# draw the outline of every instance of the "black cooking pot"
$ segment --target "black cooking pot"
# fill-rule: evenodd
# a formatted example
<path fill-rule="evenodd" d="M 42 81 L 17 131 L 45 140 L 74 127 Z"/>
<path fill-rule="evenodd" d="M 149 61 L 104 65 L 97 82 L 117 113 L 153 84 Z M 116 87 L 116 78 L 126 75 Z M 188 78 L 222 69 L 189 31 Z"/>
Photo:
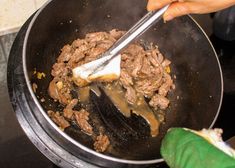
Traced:
<path fill-rule="evenodd" d="M 50 73 L 52 66 L 56 61 L 61 49 L 65 44 L 69 44 L 75 39 L 84 37 L 85 33 L 97 31 L 108 31 L 114 28 L 121 30 L 127 30 L 146 13 L 145 7 L 147 1 L 139 0 L 69 0 L 65 1 L 61 0 L 49 1 L 33 18 L 27 30 L 23 47 L 23 64 L 24 74 L 29 93 L 29 98 L 33 100 L 31 103 L 32 108 L 29 115 L 34 117 L 37 121 L 37 125 L 30 124 L 32 128 L 39 125 L 54 142 L 64 150 L 53 154 L 60 156 L 74 167 L 80 167 L 76 163 L 76 159 L 81 159 L 96 165 L 110 167 L 133 166 L 147 165 L 162 162 L 163 160 L 160 155 L 160 144 L 162 139 L 168 128 L 176 126 L 181 127 L 186 127 L 194 129 L 211 128 L 213 125 L 219 112 L 222 99 L 223 86 L 221 70 L 216 54 L 210 42 L 205 34 L 194 20 L 188 16 L 181 17 L 167 23 L 159 22 L 139 38 L 145 41 L 152 42 L 157 45 L 166 58 L 172 61 L 172 73 L 177 77 L 173 80 L 177 88 L 171 92 L 169 96 L 171 103 L 170 107 L 166 112 L 165 123 L 161 125 L 159 137 L 153 138 L 149 136 L 134 138 L 122 134 L 122 138 L 115 138 L 115 134 L 119 134 L 118 129 L 122 122 L 126 120 L 119 116 L 117 121 L 116 115 L 107 119 L 101 117 L 106 128 L 108 122 L 113 122 L 116 132 L 108 134 L 112 135 L 116 145 L 113 150 L 103 154 L 95 152 L 92 148 L 92 144 L 88 137 L 75 128 L 72 128 L 66 132 L 61 131 L 51 120 L 46 113 L 47 109 L 61 110 L 61 106 L 49 98 L 47 91 L 49 83 L 52 79 Z M 143 123 L 143 129 L 146 129 L 146 125 L 141 118 L 136 116 L 127 121 L 128 126 L 139 127 L 132 122 L 138 122 Z M 36 78 L 34 74 L 35 70 L 46 74 L 46 78 L 40 79 Z M 32 89 L 32 83 L 36 83 L 38 87 L 35 95 Z M 49 157 L 54 162 L 58 165 L 58 160 Z M 48 146 L 53 143 L 49 141 L 44 143 Z M 66 157 L 67 153 L 71 154 L 73 158 Z M 49 152 L 42 151 L 47 157 Z M 43 98 L 45 102 L 39 101 Z M 102 110 L 102 101 L 100 104 Z M 106 110 L 105 104 L 103 110 Z M 41 139 L 43 142 L 43 135 Z"/>

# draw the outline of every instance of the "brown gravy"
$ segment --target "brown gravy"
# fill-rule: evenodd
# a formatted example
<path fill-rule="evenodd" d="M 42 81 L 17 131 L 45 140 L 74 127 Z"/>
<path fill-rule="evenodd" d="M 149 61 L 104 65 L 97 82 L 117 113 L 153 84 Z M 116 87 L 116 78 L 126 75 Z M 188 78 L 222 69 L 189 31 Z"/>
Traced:
<path fill-rule="evenodd" d="M 159 128 L 160 123 L 159 122 L 146 102 L 143 96 L 138 96 L 138 100 L 136 104 L 132 105 L 129 105 L 125 98 L 125 96 L 122 88 L 116 81 L 115 83 L 109 84 L 108 84 L 104 87 L 104 91 L 114 104 L 124 116 L 129 117 L 131 116 L 131 112 L 134 113 L 139 116 L 143 117 L 149 125 L 150 127 L 152 137 L 158 136 Z"/>
<path fill-rule="evenodd" d="M 84 87 L 82 87 L 78 89 L 78 96 L 79 102 L 83 103 L 89 101 L 90 91 L 90 87 L 88 86 Z"/>
<path fill-rule="evenodd" d="M 115 83 L 116 84 L 108 84 L 103 88 L 105 93 L 106 93 L 106 94 L 111 100 L 121 113 L 126 117 L 130 117 L 131 115 L 131 110 L 129 106 L 129 105 L 125 99 L 125 96 L 123 91 L 122 90 L 121 86 L 119 84 Z"/>

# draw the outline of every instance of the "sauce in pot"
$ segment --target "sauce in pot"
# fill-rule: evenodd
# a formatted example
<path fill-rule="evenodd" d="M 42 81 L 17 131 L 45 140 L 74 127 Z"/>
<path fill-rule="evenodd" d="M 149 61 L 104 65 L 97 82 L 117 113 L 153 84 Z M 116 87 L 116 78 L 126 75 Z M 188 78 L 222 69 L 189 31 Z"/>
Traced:
<path fill-rule="evenodd" d="M 136 103 L 132 105 L 128 104 L 128 103 L 125 98 L 125 95 L 121 86 L 116 82 L 113 82 L 115 83 L 105 85 L 105 87 L 103 87 L 104 91 L 118 109 L 124 116 L 129 117 L 131 116 L 131 112 L 135 114 L 144 118 L 149 125 L 150 127 L 151 132 L 151 136 L 154 137 L 158 135 L 159 126 L 160 124 L 153 112 L 146 102 L 144 98 L 144 96 L 140 95 L 139 94 L 138 99 Z"/>

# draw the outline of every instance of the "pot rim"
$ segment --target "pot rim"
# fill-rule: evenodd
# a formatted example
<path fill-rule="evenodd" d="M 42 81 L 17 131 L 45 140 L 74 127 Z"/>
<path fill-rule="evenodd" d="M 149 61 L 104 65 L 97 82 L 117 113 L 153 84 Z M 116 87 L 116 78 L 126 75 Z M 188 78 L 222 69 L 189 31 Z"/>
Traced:
<path fill-rule="evenodd" d="M 165 160 L 162 158 L 158 159 L 144 160 L 130 160 L 122 159 L 105 155 L 101 153 L 99 153 L 81 144 L 72 138 L 64 132 L 61 130 L 59 128 L 50 118 L 44 110 L 41 105 L 39 101 L 33 91 L 30 80 L 29 79 L 29 75 L 27 71 L 26 56 L 26 51 L 28 39 L 31 30 L 34 24 L 34 23 L 39 15 L 44 9 L 48 4 L 52 2 L 52 0 L 48 0 L 35 14 L 30 22 L 30 23 L 27 29 L 26 34 L 24 38 L 22 56 L 23 67 L 23 71 L 26 82 L 27 87 L 37 107 L 43 116 L 50 125 L 63 137 L 67 140 L 72 143 L 79 148 L 93 155 L 103 158 L 103 159 L 126 164 L 134 164 L 138 165 L 147 164 L 151 164 L 163 162 Z M 198 27 L 206 38 L 210 45 L 215 55 L 219 68 L 221 80 L 221 87 L 220 100 L 218 108 L 215 116 L 209 128 L 212 128 L 218 117 L 220 109 L 222 104 L 223 94 L 224 87 L 223 82 L 222 70 L 215 50 L 211 42 L 206 34 L 199 24 L 189 15 L 188 16 Z"/>

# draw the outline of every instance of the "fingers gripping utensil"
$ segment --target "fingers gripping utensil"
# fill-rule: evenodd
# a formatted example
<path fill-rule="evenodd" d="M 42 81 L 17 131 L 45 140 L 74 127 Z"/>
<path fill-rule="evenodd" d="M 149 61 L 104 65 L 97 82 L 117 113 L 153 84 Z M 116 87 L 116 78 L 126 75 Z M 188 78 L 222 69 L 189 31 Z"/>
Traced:
<path fill-rule="evenodd" d="M 73 69 L 73 75 L 74 79 L 78 79 L 76 78 L 82 79 L 88 82 L 92 82 L 92 81 L 97 79 L 101 79 L 106 80 L 102 77 L 107 76 L 108 76 L 109 80 L 113 80 L 119 78 L 120 74 L 120 69 L 121 57 L 120 53 L 126 46 L 143 33 L 147 30 L 155 23 L 160 20 L 162 16 L 169 6 L 169 5 L 166 6 L 157 11 L 153 11 L 149 12 L 143 17 L 128 31 L 117 41 L 116 41 L 112 47 L 103 54 L 101 55 L 99 59 L 96 60 L 82 65 Z"/>

